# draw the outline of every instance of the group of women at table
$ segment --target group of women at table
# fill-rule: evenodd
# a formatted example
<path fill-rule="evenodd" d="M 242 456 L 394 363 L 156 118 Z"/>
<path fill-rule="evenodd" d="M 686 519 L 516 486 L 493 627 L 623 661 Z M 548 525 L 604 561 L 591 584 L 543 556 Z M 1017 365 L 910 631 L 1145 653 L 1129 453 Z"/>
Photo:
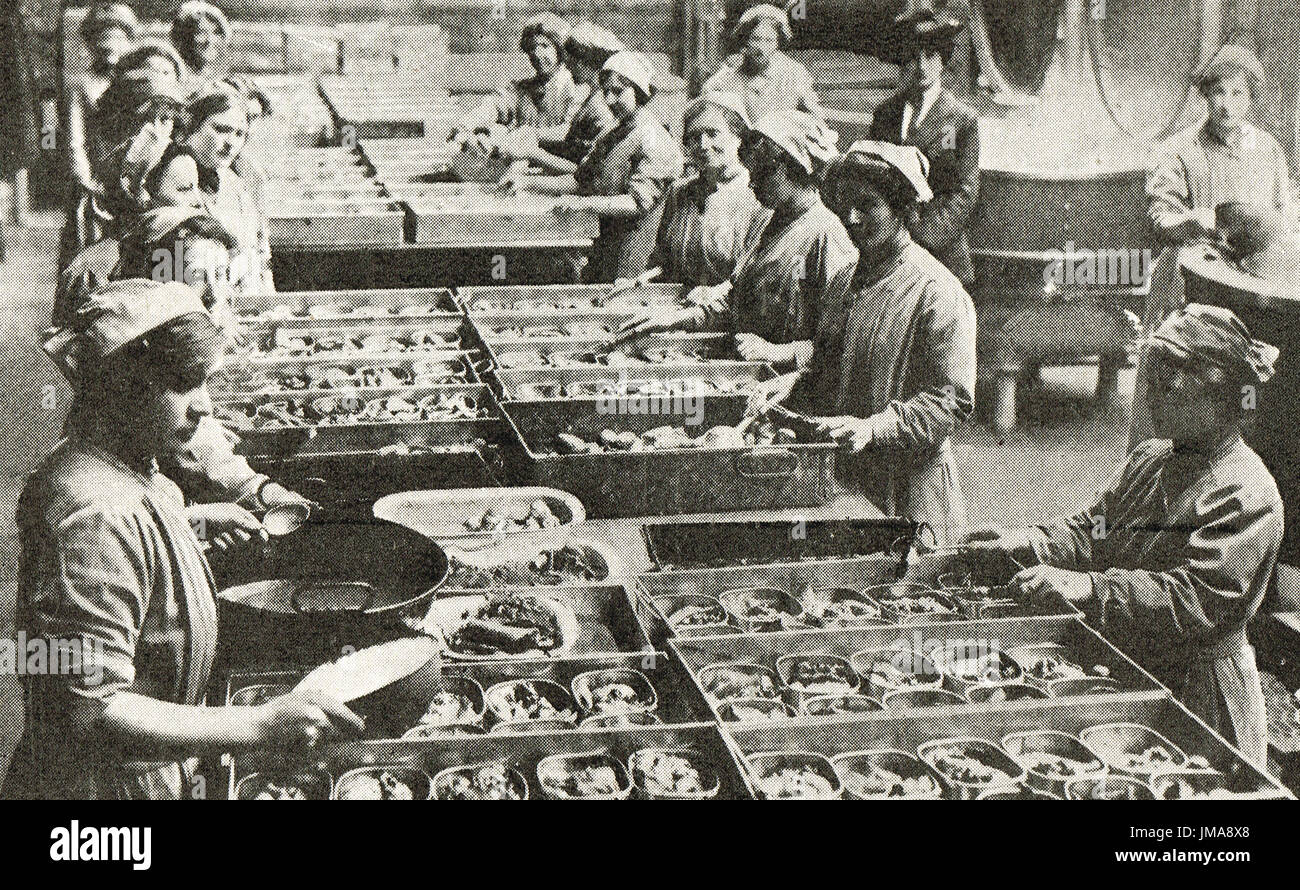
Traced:
<path fill-rule="evenodd" d="M 636 276 L 652 262 L 687 286 L 685 305 L 646 313 L 628 323 L 625 334 L 708 329 L 733 333 L 738 353 L 784 371 L 752 397 L 753 411 L 784 400 L 842 444 L 841 474 L 885 511 L 927 523 L 940 545 L 964 544 L 971 562 L 986 561 L 1030 598 L 1068 599 L 1259 764 L 1265 753 L 1262 692 L 1244 629 L 1270 583 L 1282 531 L 1282 506 L 1270 474 L 1241 438 L 1241 387 L 1266 382 L 1278 357 L 1227 310 L 1191 305 L 1162 318 L 1144 353 L 1154 437 L 1139 443 L 1095 506 L 1032 529 L 967 530 L 950 436 L 974 409 L 975 309 L 961 280 L 910 234 L 934 194 L 928 157 L 915 145 L 867 139 L 839 151 L 804 77 L 770 50 L 790 34 L 781 10 L 759 6 L 741 18 L 741 33 L 769 65 L 757 83 L 743 60 L 687 107 L 683 132 L 694 175 L 682 180 L 680 151 L 647 107 L 654 94 L 655 70 L 603 29 L 544 16 L 529 25 L 522 42 L 538 73 L 480 110 L 466 125 L 549 170 L 546 176 L 516 184 L 596 201 L 604 222 L 591 268 L 604 280 Z M 233 547 L 265 534 L 250 510 L 299 496 L 252 472 L 214 422 L 207 382 L 221 362 L 229 334 L 222 309 L 230 284 L 213 269 L 233 252 L 258 255 L 260 240 L 241 214 L 255 203 L 233 166 L 249 121 L 249 97 L 234 84 L 204 89 L 185 106 L 164 102 L 184 72 L 156 49 L 129 87 L 184 123 L 147 109 L 123 151 L 119 176 L 82 182 L 84 197 L 110 215 L 118 243 L 111 266 L 99 255 L 72 264 L 45 347 L 75 391 L 65 439 L 31 476 L 22 495 L 18 626 L 32 639 L 76 641 L 85 670 L 25 677 L 26 724 L 4 787 L 5 795 L 190 797 L 197 755 L 251 746 L 302 745 L 362 728 L 346 705 L 315 693 L 292 693 L 256 707 L 204 707 L 217 641 L 215 580 L 193 526 L 199 522 L 216 546 Z M 160 245 L 180 252 L 185 273 L 161 282 L 147 264 Z M 532 127 L 532 138 L 509 138 L 491 127 Z M 122 81 L 126 54 L 104 93 Z M 934 53 L 918 42 L 913 59 Z"/>

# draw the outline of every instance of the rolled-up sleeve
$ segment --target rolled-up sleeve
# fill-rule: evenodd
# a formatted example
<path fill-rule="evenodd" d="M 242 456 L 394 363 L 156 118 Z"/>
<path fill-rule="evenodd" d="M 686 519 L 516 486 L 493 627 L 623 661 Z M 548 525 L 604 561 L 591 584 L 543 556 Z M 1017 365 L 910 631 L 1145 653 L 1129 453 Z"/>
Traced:
<path fill-rule="evenodd" d="M 973 304 L 965 292 L 929 284 L 923 299 L 919 332 L 920 360 L 914 367 L 919 390 L 907 399 L 894 401 L 870 418 L 873 441 L 906 447 L 936 447 L 949 437 L 958 424 L 968 419 L 973 412 L 976 375 L 976 322 Z"/>
<path fill-rule="evenodd" d="M 1189 174 L 1181 158 L 1175 150 L 1157 146 L 1149 165 L 1146 186 L 1149 205 L 1149 216 L 1157 234 L 1169 238 L 1171 232 L 1185 221 L 1186 215 L 1193 207 Z"/>
<path fill-rule="evenodd" d="M 186 493 L 189 500 L 202 502 L 224 500 L 240 502 L 251 502 L 268 477 L 253 470 L 245 458 L 233 452 L 240 439 L 209 417 L 201 421 L 198 430 L 187 448 L 173 458 L 175 465 L 168 468 L 170 476 L 174 470 L 175 479 Z"/>
<path fill-rule="evenodd" d="M 1094 601 L 1086 610 L 1103 626 L 1130 634 L 1159 635 L 1163 639 L 1193 642 L 1221 626 L 1246 621 L 1262 596 L 1265 580 L 1259 574 L 1272 568 L 1282 536 L 1282 515 L 1278 506 L 1256 497 L 1237 484 L 1209 491 L 1199 499 L 1195 510 L 1201 525 L 1189 536 L 1181 564 L 1167 571 L 1109 569 L 1093 573 Z"/>
<path fill-rule="evenodd" d="M 132 687 L 136 680 L 135 663 L 137 647 L 147 608 L 151 567 L 138 519 L 129 514 L 91 506 L 69 516 L 57 527 L 57 566 L 34 601 L 37 632 L 54 643 L 80 646 L 81 670 L 58 675 L 66 689 L 79 698 L 103 705 L 116 693 Z"/>
<path fill-rule="evenodd" d="M 640 151 L 634 159 L 627 186 L 627 193 L 632 196 L 642 214 L 650 212 L 662 201 L 672 182 L 682 175 L 683 159 L 670 135 L 665 131 L 654 130 L 647 134 L 641 143 Z"/>

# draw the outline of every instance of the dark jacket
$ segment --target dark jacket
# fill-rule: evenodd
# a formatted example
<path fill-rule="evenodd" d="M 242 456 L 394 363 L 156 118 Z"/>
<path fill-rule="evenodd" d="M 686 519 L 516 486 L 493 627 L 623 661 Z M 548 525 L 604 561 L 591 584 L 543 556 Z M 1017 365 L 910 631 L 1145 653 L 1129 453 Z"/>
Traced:
<path fill-rule="evenodd" d="M 979 190 L 980 160 L 977 114 L 973 109 L 960 101 L 943 87 L 933 106 L 906 141 L 901 138 L 901 125 L 907 96 L 900 92 L 890 96 L 874 111 L 871 138 L 898 144 L 913 144 L 925 154 L 930 163 L 929 182 L 935 198 L 921 206 L 918 223 L 912 229 L 912 235 L 968 287 L 973 283 L 974 275 L 968 240 L 968 228 Z"/>

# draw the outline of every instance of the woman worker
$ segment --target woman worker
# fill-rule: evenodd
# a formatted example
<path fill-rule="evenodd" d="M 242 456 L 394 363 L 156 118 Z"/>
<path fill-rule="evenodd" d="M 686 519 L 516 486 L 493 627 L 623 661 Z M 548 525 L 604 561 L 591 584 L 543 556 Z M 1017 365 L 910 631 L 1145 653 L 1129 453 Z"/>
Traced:
<path fill-rule="evenodd" d="M 600 83 L 604 98 L 616 121 L 599 139 L 571 176 L 522 176 L 506 183 L 542 193 L 563 195 L 555 210 L 562 213 L 574 207 L 592 210 L 600 215 L 600 230 L 583 276 L 588 283 L 612 282 L 619 278 L 635 278 L 646 271 L 663 213 L 664 197 L 670 184 L 682 173 L 682 157 L 674 139 L 647 106 L 654 94 L 654 68 L 642 54 L 624 51 L 609 58 L 601 72 Z"/>
<path fill-rule="evenodd" d="M 361 729 L 361 720 L 343 705 L 324 696 L 293 693 L 258 707 L 202 707 L 214 657 L 217 631 L 214 581 L 191 522 L 202 521 L 210 531 L 243 527 L 245 520 L 228 504 L 185 509 L 177 486 L 158 471 L 158 463 L 186 447 L 212 409 L 206 381 L 220 360 L 224 339 L 195 292 L 186 285 L 135 279 L 111 284 L 91 299 L 73 324 L 46 340 L 46 347 L 73 384 L 75 397 L 66 437 L 27 480 L 17 513 L 22 543 L 19 589 L 19 626 L 30 638 L 71 643 L 81 655 L 82 671 L 25 676 L 26 726 L 5 785 L 6 797 L 176 799 L 192 793 L 193 756 L 257 745 L 309 743 L 340 729 Z"/>
<path fill-rule="evenodd" d="M 804 66 L 783 51 L 794 38 L 789 18 L 783 10 L 768 3 L 750 8 L 739 19 L 730 37 L 732 56 L 722 68 L 706 81 L 703 92 L 714 90 L 739 94 L 746 105 L 748 118 L 753 122 L 769 114 L 793 110 L 803 111 L 819 118 L 823 117 L 812 76 Z"/>
<path fill-rule="evenodd" d="M 561 140 L 585 97 L 565 66 L 564 49 L 571 29 L 564 20 L 548 11 L 525 22 L 520 41 L 520 49 L 526 53 L 535 72 L 533 76 L 513 83 L 510 87 L 491 97 L 460 120 L 456 128 L 457 133 L 491 132 L 527 126 L 539 131 L 539 139 Z"/>
<path fill-rule="evenodd" d="M 1148 401 L 1155 438 L 1140 443 L 1095 504 L 1073 516 L 1018 530 L 988 529 L 970 535 L 975 553 L 1005 554 L 1028 566 L 1012 580 L 1031 599 L 1065 597 L 1122 649 L 1170 687 L 1184 704 L 1240 749 L 1249 761 L 1263 768 L 1267 752 L 1265 705 L 1253 649 L 1247 642 L 1246 626 L 1260 605 L 1274 571 L 1283 530 L 1283 508 L 1275 481 L 1257 454 L 1242 441 L 1242 387 L 1264 384 L 1273 372 L 1277 349 L 1254 340 L 1243 323 L 1227 309 L 1193 304 L 1171 315 L 1150 339 L 1147 349 Z"/>
<path fill-rule="evenodd" d="M 684 283 L 689 288 L 717 285 L 729 279 L 742 256 L 755 244 L 771 214 L 758 201 L 750 187 L 749 175 L 738 154 L 749 131 L 744 104 L 736 94 L 712 91 L 690 102 L 684 113 L 684 144 L 695 175 L 674 183 L 667 195 L 655 253 L 649 264 L 661 268 L 663 281 Z"/>
<path fill-rule="evenodd" d="M 623 331 L 628 336 L 669 330 L 705 328 L 735 332 L 739 354 L 746 359 L 788 366 L 806 364 L 823 307 L 839 305 L 858 261 L 858 251 L 838 217 L 823 203 L 819 189 L 825 169 L 836 157 L 835 134 L 810 115 L 800 112 L 787 112 L 766 117 L 754 126 L 741 155 L 757 200 L 773 213 L 754 245 L 742 256 L 728 280 L 716 286 L 700 287 L 687 294 L 688 308 L 658 308 L 630 321 Z"/>
<path fill-rule="evenodd" d="M 273 293 L 275 289 L 270 265 L 271 253 L 265 219 L 252 192 L 233 168 L 245 145 L 250 120 L 248 103 L 243 95 L 230 88 L 219 85 L 192 98 L 187 108 L 188 123 L 181 140 L 193 151 L 199 165 L 199 178 L 204 208 L 236 237 L 238 247 L 231 270 L 235 293 Z"/>
<path fill-rule="evenodd" d="M 852 455 L 843 463 L 847 481 L 886 513 L 929 524 L 940 546 L 959 545 L 967 532 L 964 501 L 950 440 L 953 430 L 972 415 L 976 377 L 976 318 L 973 302 L 957 277 L 908 234 L 919 204 L 931 199 L 924 155 L 914 147 L 867 141 L 855 143 L 828 176 L 827 193 L 861 254 L 847 296 L 825 310 L 810 365 L 796 387 L 795 374 L 772 382 L 753 400 L 757 404 L 796 388 L 791 401 L 819 422 Z"/>
<path fill-rule="evenodd" d="M 623 50 L 623 45 L 612 32 L 586 21 L 579 21 L 571 30 L 564 46 L 564 62 L 580 94 L 585 94 L 568 127 L 522 128 L 515 131 L 518 138 L 504 138 L 497 146 L 502 155 L 511 159 L 524 159 L 552 174 L 572 174 L 600 136 L 614 125 L 615 120 L 599 86 L 599 74 L 610 57 Z"/>
<path fill-rule="evenodd" d="M 1229 44 L 1222 47 L 1197 75 L 1196 84 L 1209 109 L 1205 121 L 1166 140 L 1155 150 L 1146 186 L 1153 229 L 1164 246 L 1152 268 L 1150 288 L 1143 304 L 1142 329 L 1148 334 L 1183 303 L 1183 282 L 1176 263 L 1179 247 L 1201 240 L 1216 240 L 1215 209 L 1226 202 L 1272 208 L 1294 227 L 1289 174 L 1285 153 L 1272 135 L 1248 122 L 1250 107 L 1261 98 L 1265 80 L 1263 66 L 1249 49 Z M 1139 366 L 1130 448 L 1150 437 L 1151 427 L 1143 390 L 1149 377 Z"/>
<path fill-rule="evenodd" d="M 213 82 L 221 80 L 225 74 L 224 54 L 231 36 L 230 24 L 225 15 L 219 8 L 206 0 L 185 0 L 177 10 L 170 31 L 171 40 L 184 63 L 183 82 L 186 94 L 193 94 Z"/>

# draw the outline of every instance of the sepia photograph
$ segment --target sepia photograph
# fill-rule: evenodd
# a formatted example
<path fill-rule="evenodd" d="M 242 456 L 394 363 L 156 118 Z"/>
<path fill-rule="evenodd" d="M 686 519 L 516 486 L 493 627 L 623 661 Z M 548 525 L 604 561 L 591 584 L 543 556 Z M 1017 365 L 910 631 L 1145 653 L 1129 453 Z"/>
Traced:
<path fill-rule="evenodd" d="M 1222 807 L 1193 818 L 1122 808 L 1063 817 L 1101 862 L 1250 863 L 1265 800 L 1294 800 L 1300 786 L 1300 232 L 1300 6 L 1254 0 L 570 0 L 3 0 L 0 33 L 0 801 L 60 801 L 30 857 L 149 865 L 150 823 L 172 821 L 155 807 L 125 821 L 78 806 L 88 800 L 1207 800 Z"/>

